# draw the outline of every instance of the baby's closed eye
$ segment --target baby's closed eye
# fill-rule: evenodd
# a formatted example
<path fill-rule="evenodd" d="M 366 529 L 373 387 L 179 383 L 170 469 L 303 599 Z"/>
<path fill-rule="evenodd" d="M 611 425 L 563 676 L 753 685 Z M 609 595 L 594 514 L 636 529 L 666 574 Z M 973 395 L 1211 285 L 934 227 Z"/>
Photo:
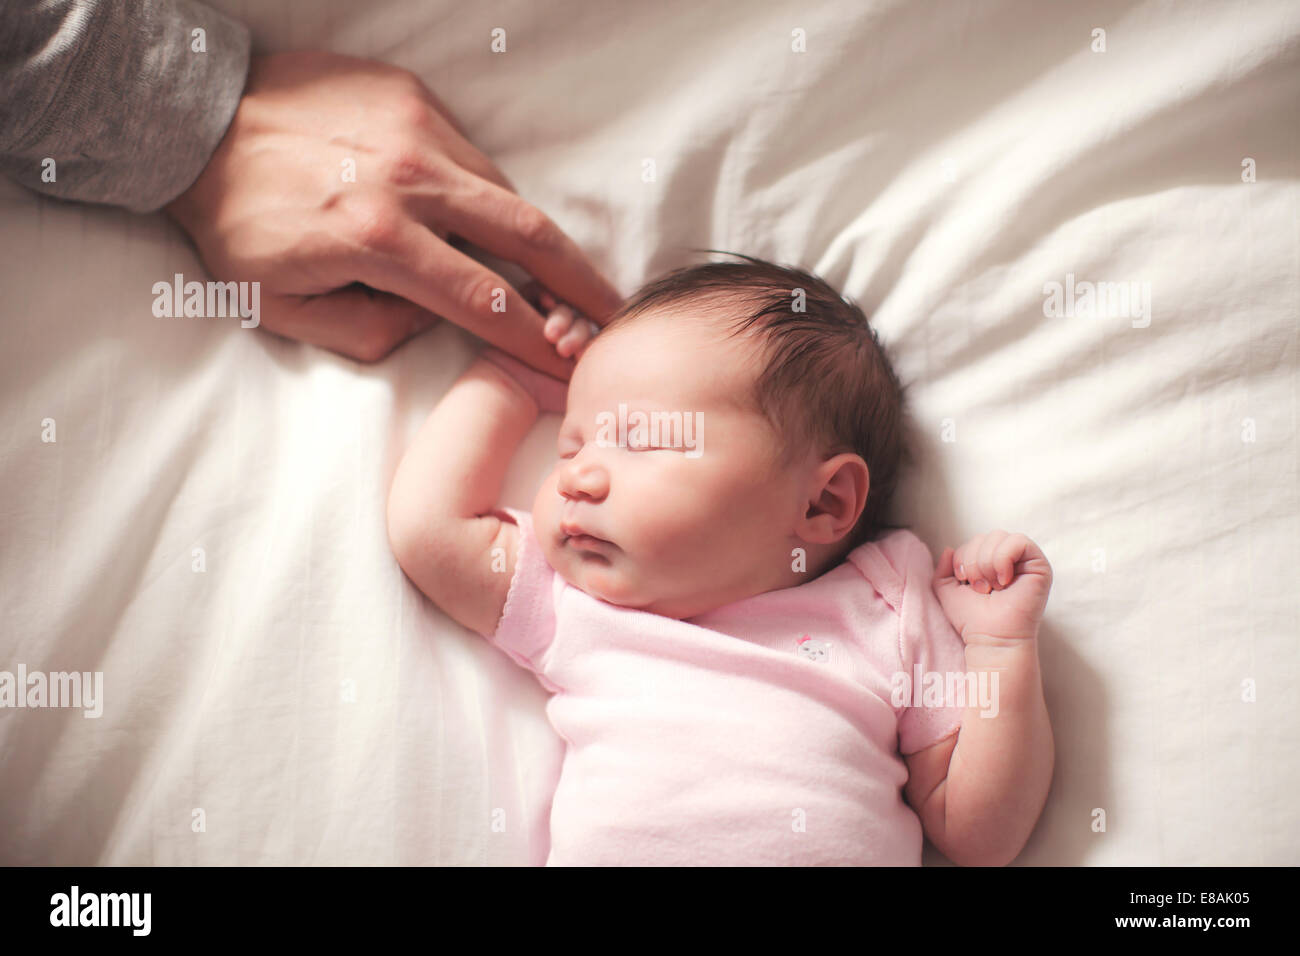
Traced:
<path fill-rule="evenodd" d="M 681 452 L 686 450 L 685 448 L 651 443 L 630 438 L 625 443 L 606 442 L 597 442 L 598 447 L 619 447 L 626 451 L 639 453 L 659 451 L 670 452 Z M 572 459 L 578 454 L 579 448 L 575 448 L 570 444 L 562 444 L 557 449 L 558 457 L 563 460 Z"/>

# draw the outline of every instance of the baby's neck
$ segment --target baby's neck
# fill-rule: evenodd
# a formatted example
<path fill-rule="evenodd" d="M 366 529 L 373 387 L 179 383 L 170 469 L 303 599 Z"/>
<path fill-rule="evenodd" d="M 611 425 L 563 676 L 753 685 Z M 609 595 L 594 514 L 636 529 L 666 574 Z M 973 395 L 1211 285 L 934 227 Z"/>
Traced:
<path fill-rule="evenodd" d="M 737 586 L 725 593 L 715 593 L 684 600 L 675 604 L 648 607 L 641 610 L 680 620 L 691 620 L 732 604 L 764 593 L 796 587 L 808 583 L 841 564 L 850 550 L 841 544 L 832 546 L 812 545 L 793 539 L 789 551 L 789 559 L 765 576 L 757 575 L 741 586 Z"/>

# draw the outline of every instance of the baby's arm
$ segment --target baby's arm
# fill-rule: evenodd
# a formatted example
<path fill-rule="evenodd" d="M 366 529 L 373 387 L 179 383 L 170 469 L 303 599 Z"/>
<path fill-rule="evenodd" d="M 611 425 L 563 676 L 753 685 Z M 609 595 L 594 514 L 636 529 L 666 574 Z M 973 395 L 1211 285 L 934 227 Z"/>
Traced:
<path fill-rule="evenodd" d="M 397 470 L 388 501 L 388 536 L 397 561 L 416 586 L 453 619 L 484 636 L 492 634 L 500 618 L 514 571 L 518 526 L 490 513 L 497 507 L 509 459 L 538 417 L 538 404 L 523 387 L 494 363 L 480 357 L 454 384 L 425 421 Z"/>
<path fill-rule="evenodd" d="M 978 700 L 964 709 L 960 732 L 905 758 L 910 772 L 905 792 L 932 843 L 952 861 L 964 865 L 1004 865 L 1016 858 L 1030 835 L 1045 803 L 1054 767 L 1054 742 L 1042 689 L 1037 646 L 1038 627 L 1051 585 L 1051 568 L 1041 550 L 1025 536 L 996 532 L 974 539 L 955 552 L 945 549 L 935 574 L 934 589 L 947 615 L 964 640 L 966 671 L 989 674 L 989 687 L 996 687 L 997 716 L 983 716 Z"/>
<path fill-rule="evenodd" d="M 541 411 L 564 412 L 568 384 L 536 371 L 493 348 L 487 348 L 450 389 L 425 422 L 399 466 L 390 491 L 387 519 L 390 543 L 399 564 L 420 590 L 453 619 L 485 636 L 491 636 L 499 622 L 513 576 L 519 530 L 514 523 L 493 513 L 497 508 L 508 462 Z M 549 313 L 543 334 L 562 356 L 581 356 L 598 328 L 541 289 L 540 303 Z"/>

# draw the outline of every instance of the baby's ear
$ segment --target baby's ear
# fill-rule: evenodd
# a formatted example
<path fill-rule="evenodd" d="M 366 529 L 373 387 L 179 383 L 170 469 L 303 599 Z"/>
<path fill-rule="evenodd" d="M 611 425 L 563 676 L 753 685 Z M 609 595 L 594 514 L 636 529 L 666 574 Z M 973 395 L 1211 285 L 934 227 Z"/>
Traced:
<path fill-rule="evenodd" d="M 840 540 L 852 532 L 865 506 L 870 486 L 869 471 L 862 457 L 854 453 L 842 453 L 822 462 L 811 474 L 806 497 L 807 503 L 804 516 L 800 520 L 797 531 L 802 539 L 811 543 L 830 544 Z"/>

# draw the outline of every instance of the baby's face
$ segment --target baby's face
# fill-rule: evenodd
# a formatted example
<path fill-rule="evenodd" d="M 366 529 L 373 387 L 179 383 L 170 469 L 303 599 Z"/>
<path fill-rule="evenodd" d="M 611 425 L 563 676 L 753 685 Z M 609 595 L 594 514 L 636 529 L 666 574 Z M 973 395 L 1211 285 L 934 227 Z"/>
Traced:
<path fill-rule="evenodd" d="M 716 321 L 692 316 L 684 304 L 680 318 L 669 321 L 667 313 L 648 314 L 593 341 L 576 366 L 569 388 L 567 411 L 558 439 L 559 462 L 538 493 L 533 511 L 535 529 L 549 564 L 573 586 L 609 603 L 684 619 L 783 584 L 797 540 L 791 536 L 803 503 L 799 472 L 778 467 L 782 440 L 751 400 L 758 364 L 752 341 L 742 337 L 728 340 Z M 642 442 L 654 429 L 637 427 L 642 412 L 648 425 L 654 412 L 679 414 L 681 429 L 660 428 L 657 441 Z"/>

